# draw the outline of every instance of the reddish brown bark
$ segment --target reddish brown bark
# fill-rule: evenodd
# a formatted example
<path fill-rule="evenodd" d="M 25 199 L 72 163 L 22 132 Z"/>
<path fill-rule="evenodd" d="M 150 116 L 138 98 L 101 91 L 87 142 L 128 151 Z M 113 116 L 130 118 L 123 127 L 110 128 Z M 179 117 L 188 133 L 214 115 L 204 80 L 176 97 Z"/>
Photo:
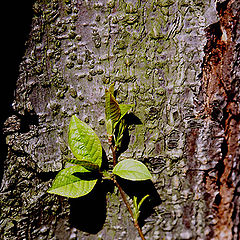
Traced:
<path fill-rule="evenodd" d="M 219 16 L 219 22 L 210 26 L 206 31 L 208 40 L 205 50 L 205 57 L 203 67 L 203 75 L 202 79 L 203 83 L 204 101 L 205 103 L 204 110 L 206 121 L 214 121 L 224 132 L 224 139 L 222 144 L 221 153 L 222 158 L 219 161 L 216 167 L 218 173 L 216 178 L 206 175 L 206 191 L 215 200 L 212 206 L 212 210 L 214 213 L 213 235 L 214 239 L 233 239 L 234 225 L 233 213 L 234 209 L 234 193 L 236 186 L 233 174 L 233 166 L 234 162 L 238 162 L 239 155 L 238 154 L 238 136 L 240 128 L 239 115 L 239 103 L 237 99 L 238 88 L 236 88 L 235 79 L 233 76 L 234 58 L 234 52 L 236 48 L 236 43 L 234 40 L 234 33 L 237 23 L 237 19 L 232 10 L 232 6 L 235 1 L 226 1 L 217 5 L 217 9 Z M 239 234 L 239 232 L 234 234 Z"/>

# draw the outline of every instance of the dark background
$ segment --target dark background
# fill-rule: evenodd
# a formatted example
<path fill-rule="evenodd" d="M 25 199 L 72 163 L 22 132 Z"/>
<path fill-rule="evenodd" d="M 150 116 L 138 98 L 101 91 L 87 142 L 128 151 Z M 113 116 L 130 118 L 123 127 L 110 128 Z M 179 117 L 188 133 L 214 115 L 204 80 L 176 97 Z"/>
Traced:
<path fill-rule="evenodd" d="M 3 165 L 7 152 L 7 147 L 5 143 L 5 138 L 3 135 L 3 124 L 5 121 L 13 112 L 11 107 L 14 95 L 14 91 L 19 71 L 19 65 L 23 56 L 25 52 L 25 43 L 28 37 L 31 27 L 32 18 L 33 14 L 32 10 L 33 0 L 29 0 L 25 1 L 4 1 L 1 4 L 1 38 L 2 42 L 1 55 L 1 78 L 0 99 L 1 103 L 0 126 L 0 180 L 2 179 L 3 169 Z"/>

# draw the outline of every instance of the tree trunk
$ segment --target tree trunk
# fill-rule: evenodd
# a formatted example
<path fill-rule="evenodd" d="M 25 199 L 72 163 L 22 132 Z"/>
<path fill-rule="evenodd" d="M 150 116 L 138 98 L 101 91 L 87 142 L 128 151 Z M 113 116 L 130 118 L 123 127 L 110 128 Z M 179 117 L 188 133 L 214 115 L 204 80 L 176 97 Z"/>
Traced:
<path fill-rule="evenodd" d="M 240 239 L 240 215 L 239 112 L 240 93 L 239 78 L 239 11 L 240 5 L 238 0 L 215 1 L 157 0 L 146 1 L 142 0 L 100 0 L 96 1 L 82 0 L 34 0 L 32 6 L 32 24 L 26 45 L 26 50 L 20 64 L 11 113 L 5 107 L 3 132 L 7 148 L 4 164 L 1 191 L 1 219 L 0 230 L 2 239 L 90 239 L 140 239 L 117 190 L 109 183 L 100 184 L 87 196 L 73 200 L 46 193 L 56 173 L 64 167 L 64 159 L 71 155 L 67 142 L 67 134 L 70 117 L 74 114 L 87 123 L 95 130 L 101 141 L 106 154 L 111 161 L 104 122 L 104 100 L 105 88 L 115 81 L 118 102 L 134 103 L 133 114 L 129 116 L 134 124 L 129 126 L 129 146 L 120 157 L 137 159 L 145 163 L 153 175 L 152 183 L 147 182 L 133 183 L 120 182 L 128 196 L 143 196 L 147 193 L 150 197 L 143 206 L 140 218 L 140 224 L 146 239 Z"/>

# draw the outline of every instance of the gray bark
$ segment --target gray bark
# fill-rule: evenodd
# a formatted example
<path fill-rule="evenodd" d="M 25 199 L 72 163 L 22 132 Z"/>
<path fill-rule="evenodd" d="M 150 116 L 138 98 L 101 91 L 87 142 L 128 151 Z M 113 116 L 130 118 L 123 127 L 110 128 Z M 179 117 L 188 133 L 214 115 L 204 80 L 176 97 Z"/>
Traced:
<path fill-rule="evenodd" d="M 239 239 L 239 152 L 238 148 L 239 118 L 239 22 L 237 18 L 239 11 L 239 1 L 205 1 L 166 0 L 136 1 L 114 0 L 84 1 L 80 0 L 48 1 L 35 0 L 33 4 L 33 14 L 30 34 L 26 44 L 26 51 L 20 64 L 14 99 L 12 104 L 13 114 L 6 119 L 3 129 L 8 149 L 8 153 L 4 161 L 4 171 L 1 189 L 1 217 L 0 228 L 2 239 L 140 239 L 117 190 L 108 183 L 98 187 L 87 196 L 80 199 L 73 200 L 48 194 L 47 190 L 57 172 L 64 167 L 64 158 L 71 155 L 67 143 L 67 134 L 70 117 L 75 114 L 92 127 L 100 138 L 107 155 L 111 159 L 104 123 L 104 98 L 105 88 L 115 81 L 118 102 L 134 103 L 133 113 L 141 120 L 141 124 L 131 125 L 129 129 L 130 142 L 127 149 L 120 157 L 138 159 L 147 165 L 153 176 L 152 183 L 123 183 L 124 189 L 131 197 L 133 194 L 141 196 L 149 192 L 150 198 L 143 208 L 140 223 L 147 239 Z"/>

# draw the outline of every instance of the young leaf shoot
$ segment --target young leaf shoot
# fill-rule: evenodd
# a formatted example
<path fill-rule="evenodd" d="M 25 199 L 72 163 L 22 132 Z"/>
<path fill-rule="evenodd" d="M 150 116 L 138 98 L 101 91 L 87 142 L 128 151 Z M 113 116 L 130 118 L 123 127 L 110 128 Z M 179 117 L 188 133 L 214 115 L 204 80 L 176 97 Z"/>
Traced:
<path fill-rule="evenodd" d="M 102 162 L 102 148 L 101 143 L 97 135 L 91 127 L 79 119 L 75 115 L 71 117 L 68 134 L 68 144 L 75 158 L 67 158 L 66 161 L 74 165 L 61 170 L 56 176 L 51 186 L 47 192 L 65 197 L 74 198 L 82 197 L 92 191 L 101 175 L 102 180 L 108 179 L 113 181 L 119 190 L 124 202 L 126 205 L 133 219 L 135 225 L 142 240 L 145 239 L 137 220 L 139 216 L 140 212 L 139 210 L 143 201 L 146 199 L 147 195 L 137 205 L 137 200 L 134 196 L 134 214 L 133 212 L 123 190 L 117 181 L 115 175 L 128 180 L 137 181 L 142 181 L 151 179 L 151 175 L 146 166 L 142 162 L 131 159 L 123 160 L 117 163 L 117 156 L 116 152 L 122 145 L 124 133 L 128 126 L 125 120 L 125 116 L 134 105 L 132 104 L 118 104 L 118 103 L 114 96 L 114 84 L 112 84 L 105 94 L 105 112 L 107 133 L 113 157 L 113 168 L 112 172 L 105 169 L 101 170 Z"/>

